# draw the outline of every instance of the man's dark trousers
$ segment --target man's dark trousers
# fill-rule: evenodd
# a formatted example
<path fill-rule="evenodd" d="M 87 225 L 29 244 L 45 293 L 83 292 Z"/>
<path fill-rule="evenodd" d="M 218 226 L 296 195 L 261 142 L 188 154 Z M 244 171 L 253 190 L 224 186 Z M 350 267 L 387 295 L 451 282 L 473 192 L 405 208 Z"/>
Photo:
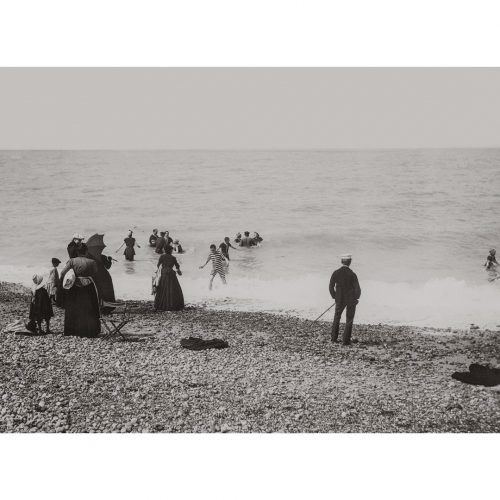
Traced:
<path fill-rule="evenodd" d="M 356 308 L 356 304 L 347 304 L 336 304 L 335 308 L 335 312 L 333 324 L 332 329 L 332 341 L 337 341 L 339 333 L 339 329 L 341 316 L 345 308 L 346 310 L 346 323 L 342 338 L 342 343 L 346 345 L 350 344 L 351 337 L 353 324 Z"/>

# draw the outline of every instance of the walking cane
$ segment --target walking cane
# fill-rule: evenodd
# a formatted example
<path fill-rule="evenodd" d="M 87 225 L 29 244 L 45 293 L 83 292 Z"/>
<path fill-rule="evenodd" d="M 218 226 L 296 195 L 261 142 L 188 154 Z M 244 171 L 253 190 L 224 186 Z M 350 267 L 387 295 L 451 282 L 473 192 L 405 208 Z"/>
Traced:
<path fill-rule="evenodd" d="M 335 304 L 335 301 L 331 306 L 327 308 L 324 312 L 313 321 L 312 324 L 316 323 L 319 319 L 331 309 Z"/>

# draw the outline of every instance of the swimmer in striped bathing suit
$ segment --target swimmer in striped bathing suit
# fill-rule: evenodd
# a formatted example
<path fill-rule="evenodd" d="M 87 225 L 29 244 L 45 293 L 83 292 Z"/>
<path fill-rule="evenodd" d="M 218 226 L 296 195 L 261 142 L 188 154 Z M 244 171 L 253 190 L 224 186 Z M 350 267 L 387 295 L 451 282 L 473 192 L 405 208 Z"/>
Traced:
<path fill-rule="evenodd" d="M 223 284 L 226 284 L 225 273 L 225 266 L 227 263 L 227 261 L 223 254 L 217 250 L 216 246 L 213 243 L 210 247 L 210 253 L 204 265 L 200 266 L 200 269 L 204 268 L 208 262 L 212 261 L 212 267 L 211 278 L 209 284 L 209 290 L 212 290 L 213 281 L 217 273 L 221 279 Z"/>

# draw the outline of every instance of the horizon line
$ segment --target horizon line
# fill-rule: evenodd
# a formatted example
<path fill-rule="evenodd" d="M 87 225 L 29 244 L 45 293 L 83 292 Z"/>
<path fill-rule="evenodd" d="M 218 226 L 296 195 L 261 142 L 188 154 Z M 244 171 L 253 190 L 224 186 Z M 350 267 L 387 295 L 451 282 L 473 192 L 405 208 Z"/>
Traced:
<path fill-rule="evenodd" d="M 159 148 L 155 147 L 149 148 L 140 147 L 136 148 L 119 148 L 113 147 L 99 148 L 63 147 L 59 148 L 49 147 L 37 148 L 29 147 L 22 148 L 16 147 L 0 147 L 0 151 L 68 151 L 123 151 L 131 152 L 152 151 L 160 151 L 164 152 L 171 151 L 185 152 L 200 151 L 221 152 L 228 151 L 235 152 L 239 151 L 244 152 L 256 152 L 260 151 L 265 152 L 306 152 L 329 151 L 384 151 L 407 150 L 477 150 L 500 149 L 500 145 L 496 146 L 405 146 L 383 147 L 328 147 L 306 148 L 268 148 L 264 147 L 240 148 L 172 148 Z"/>

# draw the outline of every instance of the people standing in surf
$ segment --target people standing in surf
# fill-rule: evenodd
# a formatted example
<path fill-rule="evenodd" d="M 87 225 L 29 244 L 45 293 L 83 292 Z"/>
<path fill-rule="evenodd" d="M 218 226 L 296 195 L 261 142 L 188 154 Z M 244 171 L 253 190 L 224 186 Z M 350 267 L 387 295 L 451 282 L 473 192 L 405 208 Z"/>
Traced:
<path fill-rule="evenodd" d="M 349 253 L 341 256 L 341 267 L 333 272 L 330 280 L 329 287 L 330 295 L 335 301 L 335 313 L 332 327 L 331 338 L 332 342 L 336 342 L 339 334 L 339 326 L 342 313 L 346 308 L 346 322 L 342 338 L 343 345 L 350 345 L 354 318 L 357 304 L 358 304 L 361 292 L 357 276 L 350 268 L 352 257 Z"/>
<path fill-rule="evenodd" d="M 230 239 L 229 237 L 225 237 L 223 242 L 219 244 L 219 249 L 226 259 L 228 261 L 230 260 L 229 253 L 229 248 L 232 248 L 236 250 L 238 249 L 230 243 Z"/>
<path fill-rule="evenodd" d="M 156 290 L 155 295 L 154 306 L 155 310 L 168 311 L 178 311 L 184 309 L 184 299 L 182 290 L 175 272 L 173 268 L 176 267 L 178 276 L 182 275 L 178 261 L 172 254 L 172 247 L 168 246 L 166 249 L 166 253 L 160 256 L 157 267 L 161 274 Z"/>
<path fill-rule="evenodd" d="M 184 250 L 178 239 L 177 239 L 173 241 L 173 249 L 176 253 L 180 254 L 184 253 Z"/>
<path fill-rule="evenodd" d="M 262 243 L 263 239 L 259 234 L 260 233 L 254 232 L 253 235 L 253 239 L 256 244 Z"/>
<path fill-rule="evenodd" d="M 172 246 L 173 242 L 173 240 L 169 235 L 169 231 L 166 230 L 165 232 L 165 236 L 166 246 Z"/>
<path fill-rule="evenodd" d="M 496 259 L 496 251 L 495 249 L 491 249 L 488 256 L 487 256 L 485 264 L 484 263 L 485 268 L 489 275 L 489 280 L 492 281 L 499 278 L 498 274 L 499 266 L 498 268 L 498 263 Z"/>
<path fill-rule="evenodd" d="M 54 316 L 50 297 L 45 287 L 46 283 L 42 275 L 34 275 L 33 280 L 29 317 L 30 321 L 24 326 L 35 335 L 50 334 L 50 319 Z M 42 321 L 45 321 L 46 327 L 46 331 L 42 331 Z"/>
<path fill-rule="evenodd" d="M 156 246 L 156 242 L 158 239 L 159 238 L 158 233 L 158 229 L 153 229 L 153 232 L 149 238 L 149 245 L 150 247 L 154 247 Z"/>
<path fill-rule="evenodd" d="M 49 296 L 53 303 L 58 304 L 60 303 L 60 298 L 58 299 L 58 295 L 60 295 L 60 282 L 59 273 L 57 268 L 61 262 L 58 258 L 52 258 L 52 267 L 49 273 L 49 277 L 48 278 L 46 288 Z"/>
<path fill-rule="evenodd" d="M 249 231 L 245 231 L 244 234 L 244 236 L 239 243 L 239 246 L 244 247 L 251 247 L 256 245 L 256 244 L 253 239 L 253 238 L 250 237 L 250 235 Z"/>
<path fill-rule="evenodd" d="M 78 251 L 78 256 L 69 260 L 65 266 L 61 273 L 61 282 L 64 283 L 64 278 L 71 268 L 75 275 L 75 281 L 71 288 L 65 290 L 65 302 L 64 335 L 68 336 L 91 337 L 97 337 L 101 330 L 99 306 L 99 299 L 96 286 L 94 281 L 97 271 L 97 265 L 95 261 L 87 256 L 87 249 L 85 244 Z"/>
<path fill-rule="evenodd" d="M 210 246 L 210 252 L 205 263 L 199 268 L 202 269 L 211 261 L 212 265 L 211 277 L 209 283 L 209 290 L 212 290 L 213 285 L 213 281 L 216 275 L 219 275 L 223 284 L 226 285 L 226 269 L 227 260 L 221 252 L 217 250 L 216 245 L 212 244 Z"/>
<path fill-rule="evenodd" d="M 155 253 L 159 254 L 163 254 L 165 252 L 166 244 L 165 233 L 166 232 L 162 231 L 160 233 L 160 237 L 156 240 L 155 247 Z"/>
<path fill-rule="evenodd" d="M 235 237 L 234 242 L 239 244 L 241 242 L 242 236 L 240 232 L 238 232 Z"/>
<path fill-rule="evenodd" d="M 118 252 L 123 246 L 124 245 L 126 246 L 124 251 L 125 259 L 129 261 L 134 261 L 135 251 L 136 240 L 137 239 L 133 238 L 133 231 L 131 230 L 130 229 L 128 237 L 124 239 L 124 243 L 118 248 L 116 252 Z M 137 244 L 137 247 L 140 248 L 140 244 Z"/>

